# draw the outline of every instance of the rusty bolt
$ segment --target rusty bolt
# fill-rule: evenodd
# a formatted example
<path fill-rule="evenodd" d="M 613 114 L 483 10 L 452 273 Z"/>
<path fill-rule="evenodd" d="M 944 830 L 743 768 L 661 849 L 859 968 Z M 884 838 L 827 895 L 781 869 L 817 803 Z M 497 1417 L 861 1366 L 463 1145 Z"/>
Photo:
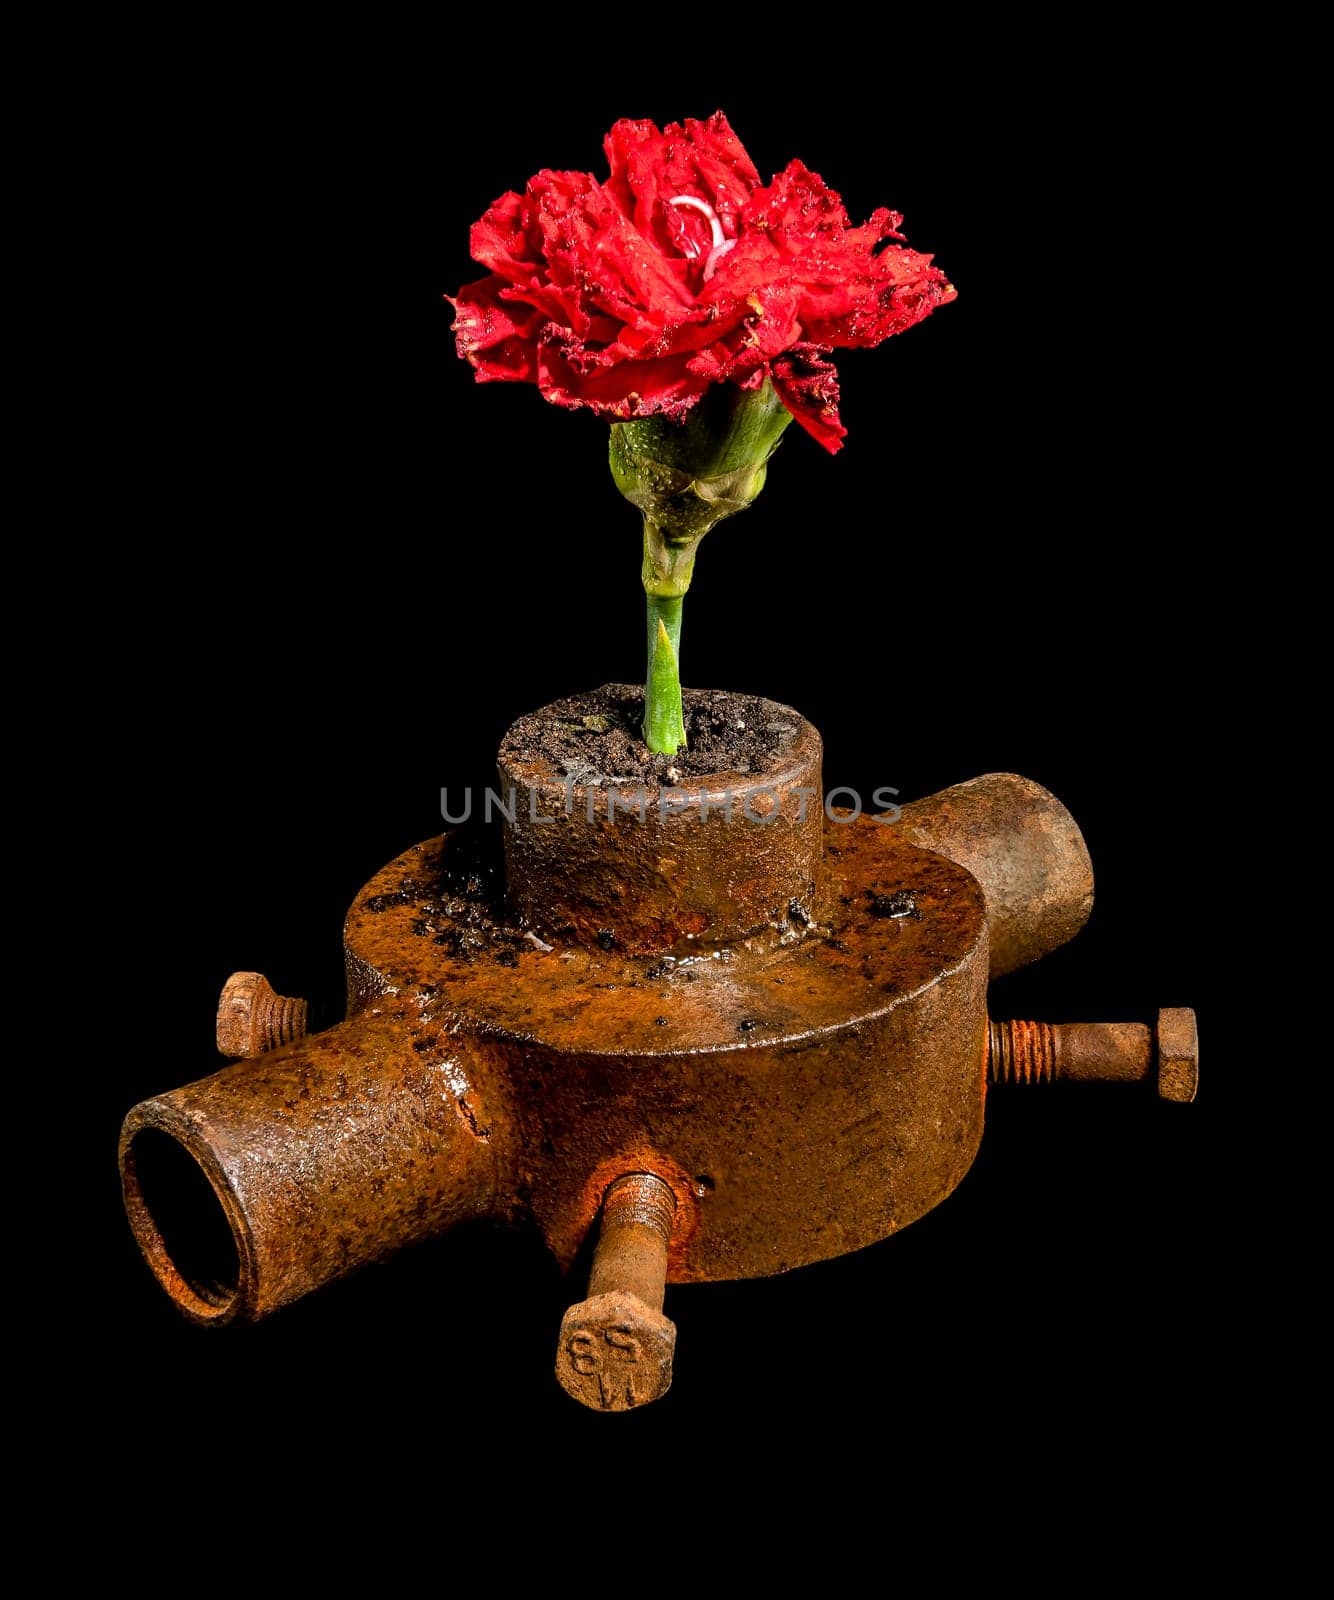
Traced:
<path fill-rule="evenodd" d="M 665 1395 L 671 1385 L 676 1326 L 662 1314 L 669 1246 L 676 1205 L 672 1188 L 651 1174 L 637 1173 L 618 1178 L 605 1193 L 587 1298 L 569 1309 L 562 1320 L 556 1366 L 557 1379 L 572 1397 L 594 1410 L 622 1411 L 647 1404 Z"/>
<path fill-rule="evenodd" d="M 1187 1104 L 1194 1099 L 1198 1082 L 1198 1037 L 1194 1012 L 1187 1008 L 1160 1010 L 1156 1030 L 1140 1024 L 1051 1024 L 1024 1021 L 988 1022 L 988 1075 L 992 1084 L 1067 1081 L 1141 1082 L 1154 1078 L 1155 1056 L 1160 1097 Z"/>
<path fill-rule="evenodd" d="M 305 1037 L 308 1003 L 303 999 L 278 995 L 261 973 L 236 971 L 227 981 L 220 996 L 216 1025 L 216 1041 L 219 1052 L 230 1058 L 255 1058 L 267 1051 Z"/>
<path fill-rule="evenodd" d="M 1170 1008 L 1159 1011 L 1157 1027 L 1158 1067 L 1157 1071 L 1158 1093 L 1161 1098 L 1180 1103 L 1191 1103 L 1195 1098 L 1198 1086 L 1199 1064 L 1198 1032 L 1194 1011 L 1188 1008 Z"/>

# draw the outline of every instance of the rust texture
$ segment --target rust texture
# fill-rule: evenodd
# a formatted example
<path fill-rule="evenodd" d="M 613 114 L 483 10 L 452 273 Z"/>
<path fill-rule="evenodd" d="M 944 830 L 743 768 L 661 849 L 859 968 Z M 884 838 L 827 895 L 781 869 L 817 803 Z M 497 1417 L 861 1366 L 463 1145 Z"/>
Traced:
<path fill-rule="evenodd" d="M 1042 786 L 1013 774 L 988 774 L 903 807 L 900 825 L 908 842 L 939 853 L 967 868 L 982 886 L 991 938 L 991 977 L 997 977 L 1035 961 L 1071 939 L 1089 918 L 1093 897 L 1093 869 L 1081 833 L 1066 808 Z"/>
<path fill-rule="evenodd" d="M 1134 1023 L 1056 1024 L 1015 1020 L 988 1024 L 988 1070 L 992 1084 L 1068 1081 L 1129 1083 L 1156 1081 L 1161 1098 L 1187 1103 L 1194 1099 L 1198 1081 L 1198 1040 L 1194 1012 L 1185 1008 L 1160 1010 L 1156 1029 Z"/>
<path fill-rule="evenodd" d="M 221 993 L 216 1021 L 216 1042 L 219 1053 L 230 1058 L 251 1059 L 306 1035 L 307 1004 L 304 999 L 277 995 L 262 973 L 237 971 L 227 981 Z"/>
<path fill-rule="evenodd" d="M 602 1205 L 587 1298 L 566 1311 L 560 1331 L 556 1365 L 557 1378 L 572 1396 L 595 1410 L 628 1410 L 660 1398 L 670 1389 L 676 1329 L 662 1313 L 669 1251 L 676 1210 L 674 1189 L 650 1173 L 634 1173 L 621 1177 L 609 1187 Z"/>
<path fill-rule="evenodd" d="M 1178 1103 L 1192 1103 L 1196 1096 L 1199 1076 L 1199 1046 L 1195 1013 L 1189 1008 L 1160 1009 L 1156 1033 L 1158 1053 L 1158 1091 L 1161 1098 Z"/>
<path fill-rule="evenodd" d="M 822 844 L 821 739 L 814 727 L 789 707 L 764 701 L 766 720 L 789 728 L 768 772 L 722 771 L 664 788 L 632 779 L 584 787 L 571 785 L 544 760 L 531 759 L 503 740 L 498 759 L 500 793 L 517 795 L 513 819 L 503 822 L 506 874 L 512 906 L 523 921 L 551 941 L 592 944 L 614 938 L 618 949 L 633 954 L 665 950 L 690 937 L 722 942 L 806 914 L 817 888 Z"/>
<path fill-rule="evenodd" d="M 410 1017 L 367 1013 L 308 1039 L 225 1068 L 211 1077 L 141 1103 L 128 1115 L 121 1138 L 122 1173 L 129 1219 L 148 1262 L 182 1311 L 199 1322 L 222 1323 L 238 1315 L 255 1319 L 362 1265 L 496 1207 L 500 1097 L 486 1093 L 487 1065 L 476 1050 L 414 1025 Z"/>
<path fill-rule="evenodd" d="M 827 823 L 827 871 L 806 938 L 773 933 L 682 958 L 623 955 L 613 947 L 538 948 L 523 938 L 480 945 L 465 959 L 441 960 L 466 923 L 467 903 L 442 898 L 437 886 L 465 879 L 467 841 L 460 833 L 413 849 L 384 869 L 352 907 L 344 933 L 352 970 L 375 990 L 429 994 L 426 1008 L 443 1028 L 478 1030 L 511 1086 L 518 1127 L 517 1174 L 526 1204 L 561 1262 L 569 1264 L 594 1222 L 601 1197 L 585 1176 L 647 1170 L 685 1185 L 677 1204 L 700 1217 L 672 1246 L 672 1282 L 764 1275 L 843 1253 L 886 1237 L 941 1201 L 965 1175 L 981 1139 L 985 1045 L 986 927 L 980 889 L 963 868 L 902 842 L 897 829 L 863 818 L 850 825 Z"/>
<path fill-rule="evenodd" d="M 349 1020 L 304 1038 L 304 1006 L 274 995 L 259 974 L 236 974 L 220 1008 L 220 1047 L 245 1059 L 130 1111 L 120 1146 L 126 1204 L 138 1242 L 160 1282 L 184 1312 L 203 1324 L 258 1317 L 357 1267 L 472 1217 L 531 1218 L 565 1267 L 598 1228 L 590 1292 L 564 1319 L 557 1366 L 562 1384 L 596 1409 L 623 1410 L 667 1392 L 676 1331 L 662 1312 L 664 1283 L 761 1276 L 838 1255 L 890 1236 L 944 1199 L 967 1173 L 981 1140 L 986 1081 L 1151 1077 L 1156 1047 L 1160 1093 L 1182 1101 L 1193 1096 L 1199 1054 L 1191 1012 L 1163 1011 L 1154 1037 L 1136 1025 L 987 1024 L 987 977 L 1037 958 L 1073 934 L 1087 917 L 1093 884 L 1083 840 L 1061 804 L 1028 780 L 995 774 L 906 808 L 901 823 L 823 816 L 818 733 L 786 708 L 772 708 L 793 730 L 770 771 L 684 780 L 685 803 L 610 818 L 606 786 L 565 787 L 502 748 L 501 783 L 535 791 L 505 827 L 505 879 L 480 824 L 416 846 L 383 868 L 354 901 L 344 928 Z"/>
<path fill-rule="evenodd" d="M 607 1191 L 599 1221 L 599 1236 L 589 1280 L 589 1296 L 619 1291 L 633 1296 L 653 1310 L 661 1310 L 664 1300 L 668 1251 L 676 1208 L 675 1196 L 670 1186 L 651 1174 L 632 1174 L 617 1180 Z"/>

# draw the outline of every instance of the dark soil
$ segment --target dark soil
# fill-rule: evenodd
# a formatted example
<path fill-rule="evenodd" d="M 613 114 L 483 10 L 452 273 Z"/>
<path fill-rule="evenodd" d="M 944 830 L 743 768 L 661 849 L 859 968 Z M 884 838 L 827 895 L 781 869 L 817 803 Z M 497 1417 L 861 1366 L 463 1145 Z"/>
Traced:
<path fill-rule="evenodd" d="M 683 703 L 687 747 L 673 756 L 651 754 L 642 738 L 643 688 L 626 685 L 605 685 L 598 690 L 556 702 L 516 721 L 504 738 L 501 751 L 508 761 L 548 763 L 557 778 L 571 777 L 579 784 L 628 779 L 659 786 L 725 773 L 745 773 L 760 776 L 779 769 L 799 724 L 794 712 L 761 697 L 720 691 L 684 690 Z"/>

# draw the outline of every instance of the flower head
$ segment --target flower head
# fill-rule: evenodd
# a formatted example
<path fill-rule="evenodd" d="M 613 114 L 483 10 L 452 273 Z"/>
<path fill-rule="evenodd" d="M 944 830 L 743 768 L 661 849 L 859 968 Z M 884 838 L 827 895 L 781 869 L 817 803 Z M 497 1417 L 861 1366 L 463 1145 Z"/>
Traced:
<path fill-rule="evenodd" d="M 477 379 L 534 382 L 549 401 L 568 407 L 585 406 L 610 419 L 685 416 L 714 383 L 756 389 L 767 377 L 793 417 L 831 452 L 841 447 L 837 376 L 828 356 L 832 349 L 872 346 L 920 321 L 956 292 L 930 258 L 903 245 L 898 213 L 878 209 L 864 226 L 852 227 L 839 195 L 797 160 L 765 186 L 723 113 L 658 130 L 652 122 L 621 120 L 603 141 L 611 172 L 605 183 L 586 173 L 540 171 L 522 193 L 505 193 L 471 229 L 471 256 L 490 271 L 453 298 L 457 351 L 475 367 Z"/>

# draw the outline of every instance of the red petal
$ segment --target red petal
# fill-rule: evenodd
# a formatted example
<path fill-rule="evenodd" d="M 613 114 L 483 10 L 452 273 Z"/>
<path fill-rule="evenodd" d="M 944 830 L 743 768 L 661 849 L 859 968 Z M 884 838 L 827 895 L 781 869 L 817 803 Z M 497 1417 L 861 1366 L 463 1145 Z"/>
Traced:
<path fill-rule="evenodd" d="M 721 110 L 706 120 L 687 119 L 683 125 L 669 124 L 661 133 L 651 121 L 620 120 L 603 141 L 611 172 L 606 191 L 639 231 L 665 250 L 674 244 L 666 212 L 672 199 L 688 195 L 708 202 L 717 213 L 729 237 L 736 235 L 736 219 L 753 189 L 759 185 L 759 174 Z"/>
<path fill-rule="evenodd" d="M 784 277 L 800 286 L 799 314 L 806 341 L 824 347 L 871 346 L 923 319 L 935 307 L 955 297 L 955 291 L 929 257 L 894 243 L 876 251 L 885 240 L 900 240 L 901 215 L 881 209 L 863 227 L 851 228 L 839 197 L 796 160 L 766 189 L 757 191 L 746 211 L 743 241 L 718 271 L 729 279 L 741 275 L 750 279 Z"/>
<path fill-rule="evenodd" d="M 586 187 L 575 189 L 561 181 L 566 175 L 542 172 L 528 186 L 535 198 L 550 282 L 586 293 L 592 291 L 612 313 L 633 320 L 647 311 L 686 308 L 694 299 L 685 282 L 685 261 L 670 262 L 620 213 L 603 188 L 589 181 Z"/>
<path fill-rule="evenodd" d="M 514 283 L 532 279 L 543 271 L 541 234 L 533 226 L 533 210 L 527 197 L 509 191 L 495 202 L 472 228 L 470 234 L 470 252 L 474 260 Z"/>
<path fill-rule="evenodd" d="M 536 381 L 535 341 L 544 321 L 540 313 L 527 307 L 511 307 L 501 297 L 507 287 L 503 278 L 495 274 L 463 287 L 456 298 L 447 297 L 457 312 L 453 326 L 458 354 L 475 367 L 478 380 Z"/>
<path fill-rule="evenodd" d="M 654 361 L 626 361 L 581 372 L 568 359 L 555 340 L 539 344 L 537 382 L 546 399 L 570 408 L 587 407 L 602 416 L 621 419 L 658 413 L 682 417 L 709 387 L 710 380 L 693 374 L 678 356 Z"/>
<path fill-rule="evenodd" d="M 955 292 L 930 259 L 903 244 L 898 214 L 880 209 L 862 226 L 852 227 L 839 195 L 797 160 L 765 186 L 724 116 L 719 114 L 659 129 L 648 121 L 619 121 L 604 141 L 612 175 L 605 184 L 584 173 L 543 170 L 519 193 L 504 194 L 472 229 L 472 251 L 492 275 L 466 287 L 455 300 L 458 347 L 484 378 L 532 381 L 557 405 L 590 407 L 602 415 L 684 414 L 712 382 L 752 385 L 770 371 L 786 405 L 827 450 L 841 442 L 836 375 L 823 355 L 831 348 L 875 344 L 920 320 Z M 721 251 L 707 213 L 671 202 L 696 199 L 718 217 L 727 248 Z"/>
<path fill-rule="evenodd" d="M 838 415 L 839 391 L 836 368 L 817 350 L 808 345 L 798 347 L 770 363 L 770 374 L 776 391 L 797 422 L 830 453 L 837 453 L 847 432 Z"/>

